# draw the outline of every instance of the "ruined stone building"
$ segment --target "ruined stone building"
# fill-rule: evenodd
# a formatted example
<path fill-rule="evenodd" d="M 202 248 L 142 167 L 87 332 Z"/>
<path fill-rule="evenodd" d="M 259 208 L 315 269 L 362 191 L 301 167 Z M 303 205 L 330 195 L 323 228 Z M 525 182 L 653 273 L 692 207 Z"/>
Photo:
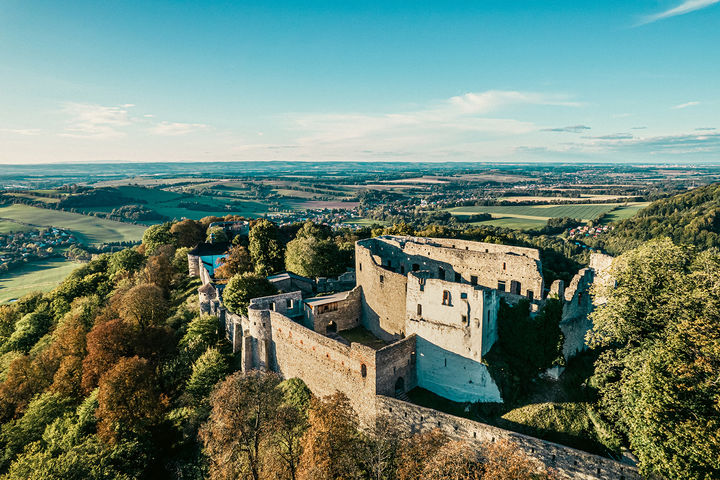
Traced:
<path fill-rule="evenodd" d="M 549 296 L 557 296 L 563 303 L 562 331 L 565 335 L 564 354 L 568 359 L 584 348 L 584 335 L 590 325 L 587 316 L 592 306 L 588 290 L 596 273 L 594 267 L 581 270 L 567 287 L 559 280 L 546 289 L 539 252 L 535 249 L 459 240 L 396 236 L 384 236 L 356 242 L 355 287 L 350 290 L 313 297 L 305 279 L 282 274 L 273 279 L 276 285 L 298 286 L 275 295 L 251 300 L 246 317 L 224 310 L 221 292 L 202 271 L 203 285 L 199 292 L 202 311 L 219 315 L 235 352 L 239 353 L 243 370 L 264 369 L 276 371 L 285 378 L 300 377 L 316 395 L 328 395 L 340 391 L 346 394 L 362 419 L 373 419 L 377 414 L 403 411 L 405 421 L 412 419 L 413 429 L 435 428 L 423 419 L 437 417 L 419 413 L 422 409 L 402 401 L 410 389 L 421 387 L 448 399 L 460 402 L 502 402 L 502 396 L 483 359 L 498 339 L 497 321 L 501 298 L 512 305 L 525 297 L 530 303 L 532 311 L 538 311 Z M 577 478 L 618 478 L 615 462 L 535 439 L 545 445 L 529 447 L 537 458 L 543 448 L 551 462 L 557 462 L 557 453 L 550 454 L 550 450 L 572 451 L 575 459 L 564 467 L 564 472 L 574 471 Z M 463 430 L 474 429 L 473 438 L 487 434 L 488 425 L 462 420 Z M 596 474 L 588 474 L 585 466 L 577 467 L 580 456 L 583 462 L 602 463 Z M 461 431 L 457 422 L 450 433 L 458 437 Z M 495 429 L 518 438 L 531 438 Z M 607 265 L 607 261 L 595 261 L 596 265 Z M 634 478 L 631 470 L 625 478 Z"/>

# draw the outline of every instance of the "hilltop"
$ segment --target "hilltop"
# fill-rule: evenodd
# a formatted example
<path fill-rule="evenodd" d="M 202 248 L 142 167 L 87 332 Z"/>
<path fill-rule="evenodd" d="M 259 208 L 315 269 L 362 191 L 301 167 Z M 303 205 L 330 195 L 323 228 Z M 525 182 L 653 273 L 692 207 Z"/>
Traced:
<path fill-rule="evenodd" d="M 715 183 L 654 202 L 631 217 L 619 222 L 612 233 L 599 240 L 596 246 L 602 247 L 612 254 L 618 254 L 629 250 L 652 238 L 669 237 L 674 243 L 693 245 L 700 249 L 720 246 L 720 183 Z"/>

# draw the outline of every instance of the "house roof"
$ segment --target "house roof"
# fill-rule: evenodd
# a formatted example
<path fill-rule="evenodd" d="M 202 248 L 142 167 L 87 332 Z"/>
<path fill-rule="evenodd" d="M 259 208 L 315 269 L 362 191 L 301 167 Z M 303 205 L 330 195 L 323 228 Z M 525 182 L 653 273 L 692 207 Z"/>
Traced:
<path fill-rule="evenodd" d="M 187 253 L 190 255 L 202 256 L 211 255 L 220 255 L 228 252 L 230 244 L 226 242 L 220 243 L 201 243 Z"/>

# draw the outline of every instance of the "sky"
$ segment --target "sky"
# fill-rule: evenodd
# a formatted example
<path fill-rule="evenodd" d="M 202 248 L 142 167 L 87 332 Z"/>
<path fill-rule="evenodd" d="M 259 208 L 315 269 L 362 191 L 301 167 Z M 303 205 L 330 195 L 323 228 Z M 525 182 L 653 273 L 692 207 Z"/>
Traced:
<path fill-rule="evenodd" d="M 0 0 L 0 163 L 292 160 L 327 161 L 631 162 L 720 163 L 720 0 L 562 0 L 490 1 L 356 0 L 246 2 L 242 1 L 124 0 Z"/>

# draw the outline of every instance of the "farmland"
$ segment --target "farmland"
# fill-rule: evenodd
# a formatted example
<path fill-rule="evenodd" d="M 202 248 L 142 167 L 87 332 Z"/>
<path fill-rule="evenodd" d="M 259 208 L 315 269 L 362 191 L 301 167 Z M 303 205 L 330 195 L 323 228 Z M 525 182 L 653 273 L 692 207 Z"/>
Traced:
<path fill-rule="evenodd" d="M 485 213 L 491 214 L 494 219 L 474 223 L 478 224 L 486 224 L 510 228 L 527 229 L 541 227 L 551 218 L 567 217 L 580 219 L 584 221 L 589 221 L 606 214 L 609 216 L 613 215 L 611 221 L 629 217 L 648 204 L 641 202 L 634 203 L 569 204 L 511 205 L 471 206 L 449 208 L 445 210 L 458 217 L 472 214 Z"/>
<path fill-rule="evenodd" d="M 62 211 L 45 209 L 21 204 L 0 207 L 0 218 L 8 219 L 38 227 L 49 226 L 55 226 L 72 231 L 81 242 L 89 245 L 110 242 L 116 242 L 139 241 L 146 227 L 138 225 L 113 221 L 80 214 Z"/>
<path fill-rule="evenodd" d="M 40 291 L 44 292 L 52 289 L 57 285 L 71 272 L 80 266 L 80 263 L 70 262 L 63 259 L 55 258 L 29 263 L 22 267 L 0 275 L 0 305 L 14 299 L 19 298 L 26 294 L 36 291 Z"/>

